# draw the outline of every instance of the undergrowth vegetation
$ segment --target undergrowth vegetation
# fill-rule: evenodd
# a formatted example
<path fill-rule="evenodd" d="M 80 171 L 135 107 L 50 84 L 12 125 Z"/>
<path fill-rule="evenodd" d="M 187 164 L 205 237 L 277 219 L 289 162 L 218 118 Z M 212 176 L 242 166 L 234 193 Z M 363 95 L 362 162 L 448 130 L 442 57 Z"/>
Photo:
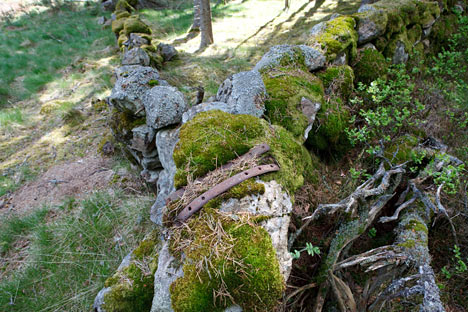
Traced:
<path fill-rule="evenodd" d="M 40 7 L 20 16 L 5 16 L 0 22 L 0 107 L 19 100 L 25 99 L 33 95 L 50 82 L 61 75 L 61 70 L 72 63 L 77 57 L 89 55 L 90 50 L 101 49 L 113 44 L 113 39 L 109 31 L 96 23 L 97 15 L 103 13 L 96 7 L 81 7 L 64 3 L 59 8 L 54 6 L 50 9 Z M 94 56 L 100 59 L 100 54 Z"/>
<path fill-rule="evenodd" d="M 88 311 L 96 294 L 103 286 L 105 281 L 115 270 L 124 256 L 140 241 L 149 229 L 149 218 L 148 214 L 151 199 L 147 197 L 133 197 L 118 192 L 113 194 L 105 193 L 97 193 L 84 200 L 80 201 L 70 198 L 57 207 L 44 207 L 25 216 L 13 215 L 3 219 L 0 224 L 0 311 Z"/>

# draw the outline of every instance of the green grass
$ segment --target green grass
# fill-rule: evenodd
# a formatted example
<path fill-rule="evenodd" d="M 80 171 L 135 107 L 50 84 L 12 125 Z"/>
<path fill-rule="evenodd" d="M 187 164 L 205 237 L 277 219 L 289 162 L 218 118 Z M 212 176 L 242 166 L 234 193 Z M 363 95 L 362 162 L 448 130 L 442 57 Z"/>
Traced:
<path fill-rule="evenodd" d="M 89 311 L 95 296 L 108 276 L 112 274 L 124 256 L 142 239 L 148 226 L 148 217 L 147 213 L 151 204 L 147 197 L 138 200 L 119 194 L 113 196 L 98 192 L 88 199 L 78 202 L 71 198 L 67 200 L 60 206 L 52 208 L 44 208 L 24 217 L 11 216 L 0 223 L 0 256 L 5 257 L 8 264 L 8 253 L 15 252 L 14 245 L 17 240 L 28 240 L 27 258 L 22 261 L 20 268 L 12 272 L 6 263 L 0 270 L 7 271 L 6 277 L 0 280 L 0 311 Z M 8 265 L 15 265 L 14 261 Z"/>
<path fill-rule="evenodd" d="M 12 124 L 20 124 L 24 122 L 25 118 L 22 112 L 19 108 L 13 108 L 11 109 L 5 109 L 0 111 L 0 129 L 4 128 Z"/>
<path fill-rule="evenodd" d="M 40 12 L 34 11 L 12 20 L 8 19 L 0 22 L 0 107 L 18 100 L 26 99 L 40 90 L 44 85 L 60 76 L 60 71 L 70 64 L 78 57 L 88 55 L 91 50 L 102 49 L 109 45 L 113 44 L 112 32 L 97 24 L 97 15 L 101 13 L 93 7 L 81 8 L 64 5 L 57 8 Z M 92 57 L 100 58 L 100 54 L 96 54 Z"/>

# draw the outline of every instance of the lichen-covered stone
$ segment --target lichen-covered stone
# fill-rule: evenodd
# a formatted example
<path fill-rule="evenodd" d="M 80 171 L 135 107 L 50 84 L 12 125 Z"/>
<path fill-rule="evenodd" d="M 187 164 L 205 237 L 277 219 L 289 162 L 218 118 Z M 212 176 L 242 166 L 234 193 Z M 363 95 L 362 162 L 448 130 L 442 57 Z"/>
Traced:
<path fill-rule="evenodd" d="M 128 65 L 117 68 L 115 72 L 117 79 L 109 99 L 110 103 L 115 107 L 122 111 L 141 117 L 146 115 L 142 99 L 144 93 L 153 87 L 148 83 L 151 81 L 158 81 L 160 85 L 168 85 L 165 81 L 161 79 L 157 70 L 151 67 L 136 65 Z"/>
<path fill-rule="evenodd" d="M 125 48 L 124 54 L 123 52 L 121 64 L 124 65 L 136 65 L 149 66 L 150 64 L 150 58 L 148 54 L 142 49 L 137 47 L 129 50 Z"/>
<path fill-rule="evenodd" d="M 151 38 L 147 38 L 144 34 L 131 33 L 128 38 L 128 40 L 124 42 L 124 44 L 127 48 L 128 49 L 138 48 L 149 44 L 151 40 Z"/>
<path fill-rule="evenodd" d="M 164 61 L 170 61 L 178 57 L 178 53 L 176 49 L 172 45 L 168 44 L 160 43 L 157 48 L 158 51 L 161 56 L 163 57 Z"/>
<path fill-rule="evenodd" d="M 132 129 L 141 125 L 145 124 L 145 119 L 140 117 L 136 117 L 128 112 L 123 112 L 115 108 L 113 108 L 108 119 L 108 123 L 116 140 L 125 144 L 130 144 L 133 134 Z"/>
<path fill-rule="evenodd" d="M 307 115 L 301 110 L 301 102 L 303 98 L 307 99 L 313 103 L 318 103 L 320 107 L 324 100 L 324 91 L 322 83 L 318 78 L 308 72 L 298 69 L 288 67 L 286 68 L 280 68 L 264 73 L 263 78 L 269 97 L 265 103 L 266 110 L 265 114 L 269 121 L 274 124 L 281 125 L 299 139 L 304 140 L 309 134 L 304 132 L 311 126 L 311 121 Z"/>
<path fill-rule="evenodd" d="M 406 31 L 394 36 L 389 42 L 384 51 L 384 55 L 392 60 L 392 64 L 404 64 L 408 61 L 409 57 L 409 53 L 412 52 L 412 44 L 408 39 Z"/>
<path fill-rule="evenodd" d="M 200 113 L 193 119 L 181 127 L 180 134 L 180 140 L 174 151 L 174 160 L 177 167 L 177 172 L 175 178 L 175 184 L 177 188 L 183 186 L 187 183 L 187 176 L 191 175 L 194 179 L 203 175 L 221 165 L 245 153 L 254 146 L 261 143 L 268 143 L 271 148 L 269 153 L 274 157 L 281 169 L 277 172 L 263 176 L 264 180 L 274 179 L 292 194 L 303 184 L 306 178 L 313 178 L 314 170 L 311 157 L 299 141 L 295 139 L 293 135 L 281 127 L 276 126 L 272 127 L 264 120 L 248 115 L 235 115 L 215 110 Z"/>
<path fill-rule="evenodd" d="M 251 70 L 253 71 L 242 72 L 235 74 L 224 81 L 222 85 L 219 88 L 216 97 L 216 101 L 227 103 L 231 108 L 231 111 L 235 114 L 247 114 L 258 117 L 262 116 L 264 112 L 264 101 L 266 97 L 266 90 L 260 74 L 257 70 Z"/>
<path fill-rule="evenodd" d="M 115 33 L 117 35 L 123 30 L 124 26 L 125 19 L 117 19 L 113 21 L 112 20 L 111 28 L 113 33 Z"/>
<path fill-rule="evenodd" d="M 143 95 L 142 102 L 146 111 L 146 124 L 156 129 L 158 129 L 181 122 L 182 114 L 187 110 L 187 105 L 183 95 L 177 88 L 166 86 L 155 86 L 149 90 Z"/>
<path fill-rule="evenodd" d="M 290 45 L 278 45 L 272 47 L 267 53 L 263 55 L 262 59 L 255 65 L 254 70 L 258 70 L 260 73 L 273 67 L 296 66 L 301 66 L 307 68 L 307 70 L 312 71 L 322 68 L 325 64 L 326 58 L 322 51 L 320 51 L 305 45 L 294 46 Z"/>
<path fill-rule="evenodd" d="M 356 56 L 356 52 L 358 37 L 358 35 L 355 29 L 356 23 L 353 17 L 347 16 L 340 16 L 330 21 L 319 24 L 314 27 L 311 32 L 311 36 L 306 44 L 312 47 L 324 51 L 328 61 L 332 61 L 342 52 L 349 53 L 351 61 Z"/>
<path fill-rule="evenodd" d="M 146 125 L 142 125 L 132 129 L 132 138 L 130 147 L 141 152 L 147 152 L 151 151 L 155 149 L 155 135 L 156 133 L 154 129 Z"/>
<path fill-rule="evenodd" d="M 227 103 L 221 102 L 208 102 L 206 103 L 201 103 L 190 108 L 185 112 L 184 113 L 182 117 L 182 123 L 185 123 L 191 120 L 199 113 L 212 110 L 220 110 L 229 113 L 234 113 L 233 109 Z"/>
<path fill-rule="evenodd" d="M 361 82 L 365 84 L 369 84 L 376 79 L 385 75 L 387 71 L 388 65 L 384 55 L 375 49 L 367 48 L 358 51 L 358 55 L 355 62 L 353 66 L 356 79 L 357 82 Z"/>

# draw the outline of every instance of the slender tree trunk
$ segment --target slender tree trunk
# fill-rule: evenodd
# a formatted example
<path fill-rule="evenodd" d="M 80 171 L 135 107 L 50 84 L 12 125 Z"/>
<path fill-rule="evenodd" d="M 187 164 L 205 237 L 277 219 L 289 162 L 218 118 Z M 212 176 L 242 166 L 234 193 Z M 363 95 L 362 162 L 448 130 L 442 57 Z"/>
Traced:
<path fill-rule="evenodd" d="M 192 26 L 190 30 L 190 32 L 198 32 L 200 31 L 201 19 L 201 0 L 194 0 L 194 18 Z"/>
<path fill-rule="evenodd" d="M 201 40 L 200 49 L 202 49 L 208 46 L 209 45 L 213 44 L 214 40 L 213 38 L 212 25 L 211 14 L 210 1 L 208 0 L 200 0 L 201 4 L 201 22 L 200 26 L 201 30 Z"/>

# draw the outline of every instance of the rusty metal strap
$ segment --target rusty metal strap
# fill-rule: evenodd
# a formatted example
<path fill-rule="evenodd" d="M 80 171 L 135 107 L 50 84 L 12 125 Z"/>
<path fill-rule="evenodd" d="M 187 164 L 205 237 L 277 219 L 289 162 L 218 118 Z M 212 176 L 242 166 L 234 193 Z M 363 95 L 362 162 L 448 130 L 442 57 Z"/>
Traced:
<path fill-rule="evenodd" d="M 218 170 L 226 170 L 230 169 L 233 165 L 233 161 L 246 161 L 257 157 L 269 151 L 271 147 L 267 143 L 263 143 L 255 146 L 246 153 L 218 168 Z M 173 201 L 175 201 L 181 198 L 185 192 L 185 187 L 182 187 L 169 195 L 166 200 L 166 205 Z M 203 177 L 194 181 L 196 182 L 201 182 L 203 179 Z"/>
<path fill-rule="evenodd" d="M 278 171 L 280 169 L 278 165 L 274 164 L 269 164 L 267 165 L 261 165 L 242 172 L 235 175 L 220 183 L 204 193 L 198 197 L 183 209 L 177 217 L 178 221 L 185 221 L 191 216 L 198 211 L 210 200 L 216 197 L 244 181 L 252 177 L 258 176 L 266 173 Z"/>

